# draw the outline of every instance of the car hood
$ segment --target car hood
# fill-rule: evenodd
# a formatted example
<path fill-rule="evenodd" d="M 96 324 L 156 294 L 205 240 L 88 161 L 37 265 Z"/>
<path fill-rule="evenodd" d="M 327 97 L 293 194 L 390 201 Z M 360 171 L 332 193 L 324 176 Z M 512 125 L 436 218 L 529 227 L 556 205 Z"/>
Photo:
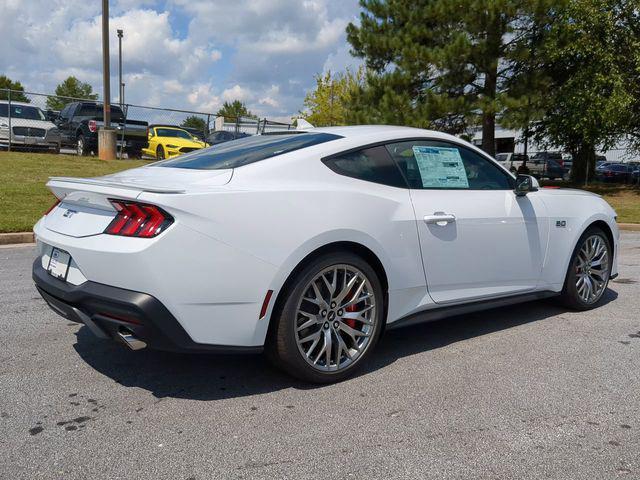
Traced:
<path fill-rule="evenodd" d="M 167 145 L 169 144 L 178 146 L 179 147 L 204 148 L 206 145 L 202 142 L 195 141 L 176 137 L 158 137 L 162 144 Z"/>
<path fill-rule="evenodd" d="M 574 196 L 578 195 L 583 196 L 590 196 L 601 197 L 600 195 L 587 191 L 578 189 L 566 188 L 554 188 L 542 187 L 540 190 L 548 194 L 557 196 L 560 195 L 569 195 Z"/>
<path fill-rule="evenodd" d="M 18 126 L 23 127 L 42 128 L 48 130 L 53 128 L 57 128 L 56 125 L 48 121 L 23 119 L 15 117 L 11 117 L 11 127 Z M 0 117 L 0 122 L 4 123 L 8 123 L 8 117 Z"/>

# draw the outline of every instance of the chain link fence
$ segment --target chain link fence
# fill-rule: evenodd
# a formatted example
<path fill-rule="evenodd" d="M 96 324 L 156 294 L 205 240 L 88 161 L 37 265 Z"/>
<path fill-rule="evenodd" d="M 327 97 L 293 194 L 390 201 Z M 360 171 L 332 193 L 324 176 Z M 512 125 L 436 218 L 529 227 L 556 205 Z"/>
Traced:
<path fill-rule="evenodd" d="M 85 154 L 97 153 L 97 130 L 102 122 L 102 103 L 97 99 L 66 97 L 39 93 L 0 89 L 0 149 L 15 150 L 42 151 Z M 232 117 L 221 117 L 213 113 L 138 105 L 113 103 L 111 107 L 111 124 L 117 131 L 118 154 L 120 158 L 142 156 L 148 148 L 149 127 L 178 127 L 188 131 L 193 137 L 208 144 L 213 144 L 247 135 L 280 133 L 295 129 L 292 124 L 272 121 L 266 118 Z"/>

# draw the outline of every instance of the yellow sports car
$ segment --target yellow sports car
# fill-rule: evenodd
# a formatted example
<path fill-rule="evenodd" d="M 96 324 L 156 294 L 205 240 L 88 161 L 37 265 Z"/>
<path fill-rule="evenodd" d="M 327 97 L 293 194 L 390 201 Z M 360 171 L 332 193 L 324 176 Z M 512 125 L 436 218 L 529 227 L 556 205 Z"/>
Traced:
<path fill-rule="evenodd" d="M 186 130 L 178 127 L 159 125 L 149 125 L 148 130 L 148 148 L 142 150 L 143 154 L 153 157 L 159 160 L 173 157 L 210 146 L 206 143 L 199 140 Z"/>

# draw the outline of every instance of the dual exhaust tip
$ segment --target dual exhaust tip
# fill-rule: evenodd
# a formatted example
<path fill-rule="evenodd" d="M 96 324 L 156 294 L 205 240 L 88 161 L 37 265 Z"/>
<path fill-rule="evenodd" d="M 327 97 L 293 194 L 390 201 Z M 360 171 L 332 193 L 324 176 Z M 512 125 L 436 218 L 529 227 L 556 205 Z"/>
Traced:
<path fill-rule="evenodd" d="M 148 347 L 146 343 L 135 336 L 131 331 L 124 327 L 118 329 L 117 333 L 120 339 L 132 350 L 139 350 Z"/>

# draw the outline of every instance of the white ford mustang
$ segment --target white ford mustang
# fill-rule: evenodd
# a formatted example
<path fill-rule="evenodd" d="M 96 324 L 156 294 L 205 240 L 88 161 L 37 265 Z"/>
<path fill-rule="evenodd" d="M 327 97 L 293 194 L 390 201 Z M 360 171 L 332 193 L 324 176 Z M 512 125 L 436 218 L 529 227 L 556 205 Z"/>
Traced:
<path fill-rule="evenodd" d="M 338 381 L 349 375 L 369 356 L 384 329 L 527 300 L 557 295 L 570 307 L 583 310 L 598 305 L 609 281 L 617 272 L 618 230 L 613 209 L 599 197 L 583 191 L 539 188 L 532 176 L 515 177 L 477 148 L 452 136 L 431 131 L 398 127 L 365 126 L 315 129 L 295 134 L 244 138 L 140 168 L 94 179 L 52 178 L 47 184 L 60 202 L 34 226 L 40 253 L 33 266 L 33 277 L 42 296 L 59 315 L 84 324 L 100 337 L 118 339 L 136 350 L 145 346 L 176 351 L 265 351 L 278 366 L 303 379 L 318 382 Z"/>

